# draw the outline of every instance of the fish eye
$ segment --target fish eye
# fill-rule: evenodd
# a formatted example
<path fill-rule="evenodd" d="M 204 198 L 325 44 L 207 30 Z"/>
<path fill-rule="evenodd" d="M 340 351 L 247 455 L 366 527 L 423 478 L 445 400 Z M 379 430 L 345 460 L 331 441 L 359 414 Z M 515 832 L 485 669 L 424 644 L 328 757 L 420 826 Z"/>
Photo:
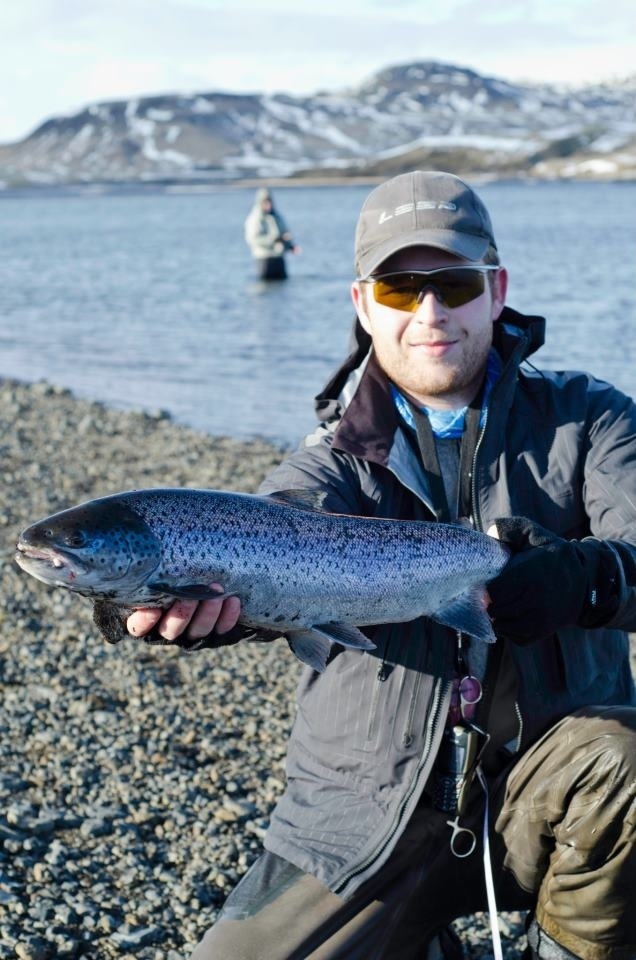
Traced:
<path fill-rule="evenodd" d="M 71 547 L 83 547 L 86 543 L 86 536 L 80 531 L 74 531 L 64 536 L 64 545 Z"/>

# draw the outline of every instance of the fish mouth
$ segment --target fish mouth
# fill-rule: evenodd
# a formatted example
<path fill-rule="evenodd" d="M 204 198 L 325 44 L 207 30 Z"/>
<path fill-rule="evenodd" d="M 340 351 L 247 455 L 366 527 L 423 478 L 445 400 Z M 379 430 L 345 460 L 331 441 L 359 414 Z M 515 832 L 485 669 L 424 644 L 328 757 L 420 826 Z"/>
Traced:
<path fill-rule="evenodd" d="M 15 561 L 20 567 L 33 576 L 46 583 L 55 583 L 67 586 L 74 582 L 83 569 L 76 560 L 55 549 L 36 547 L 19 541 L 16 546 Z"/>

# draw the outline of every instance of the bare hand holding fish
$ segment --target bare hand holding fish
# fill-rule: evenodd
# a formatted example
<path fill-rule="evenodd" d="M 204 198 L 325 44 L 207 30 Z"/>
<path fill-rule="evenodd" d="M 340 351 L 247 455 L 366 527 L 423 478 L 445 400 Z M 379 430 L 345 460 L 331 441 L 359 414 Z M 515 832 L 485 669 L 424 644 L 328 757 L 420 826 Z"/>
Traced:
<path fill-rule="evenodd" d="M 168 608 L 177 597 L 189 601 L 238 597 L 242 625 L 285 636 L 294 654 L 318 671 L 324 669 L 333 643 L 362 650 L 374 649 L 372 641 L 358 628 L 382 623 L 405 622 L 424 615 L 490 643 L 495 637 L 485 611 L 484 584 L 496 576 L 508 560 L 508 550 L 491 537 L 457 525 L 330 514 L 317 509 L 310 495 L 295 490 L 273 497 L 190 489 L 151 489 L 121 493 L 89 502 L 58 513 L 27 528 L 18 540 L 16 562 L 27 572 L 46 583 L 61 586 L 116 608 Z"/>
<path fill-rule="evenodd" d="M 240 617 L 241 607 L 239 598 L 235 596 L 225 597 L 222 585 L 212 583 L 211 588 L 219 592 L 216 598 L 201 601 L 191 600 L 178 600 L 169 608 L 137 608 L 126 620 L 126 628 L 128 633 L 145 639 L 150 635 L 163 638 L 166 643 L 176 643 L 180 646 L 195 647 L 199 642 L 213 634 L 219 637 L 234 631 Z"/>

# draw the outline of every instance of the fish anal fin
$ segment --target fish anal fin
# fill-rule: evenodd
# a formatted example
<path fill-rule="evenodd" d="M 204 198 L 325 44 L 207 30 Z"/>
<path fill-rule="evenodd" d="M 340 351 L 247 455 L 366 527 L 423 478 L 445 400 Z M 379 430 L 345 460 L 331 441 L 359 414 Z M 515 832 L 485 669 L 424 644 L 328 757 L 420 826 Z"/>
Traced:
<path fill-rule="evenodd" d="M 313 630 L 319 632 L 324 635 L 330 640 L 343 646 L 357 649 L 370 650 L 375 648 L 375 644 L 357 627 L 336 622 L 332 623 L 314 625 Z"/>
<path fill-rule="evenodd" d="M 432 619 L 487 643 L 494 643 L 496 639 L 490 620 L 487 615 L 484 603 L 484 589 L 475 588 L 461 595 L 432 614 Z"/>

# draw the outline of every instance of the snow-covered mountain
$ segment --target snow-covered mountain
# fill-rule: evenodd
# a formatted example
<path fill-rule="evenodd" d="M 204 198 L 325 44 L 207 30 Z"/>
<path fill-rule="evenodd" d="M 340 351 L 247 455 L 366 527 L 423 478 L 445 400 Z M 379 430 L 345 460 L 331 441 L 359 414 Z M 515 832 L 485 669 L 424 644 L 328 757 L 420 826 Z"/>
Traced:
<path fill-rule="evenodd" d="M 319 92 L 311 96 L 209 93 L 158 96 L 93 104 L 75 115 L 50 118 L 19 143 L 0 145 L 0 180 L 6 184 L 182 181 L 186 182 L 231 180 L 248 177 L 359 176 L 389 175 L 417 166 L 442 167 L 464 175 L 636 178 L 636 76 L 615 83 L 567 89 L 554 86 L 513 84 L 453 65 L 426 61 L 390 67 L 377 73 L 360 86 L 336 92 Z"/>

